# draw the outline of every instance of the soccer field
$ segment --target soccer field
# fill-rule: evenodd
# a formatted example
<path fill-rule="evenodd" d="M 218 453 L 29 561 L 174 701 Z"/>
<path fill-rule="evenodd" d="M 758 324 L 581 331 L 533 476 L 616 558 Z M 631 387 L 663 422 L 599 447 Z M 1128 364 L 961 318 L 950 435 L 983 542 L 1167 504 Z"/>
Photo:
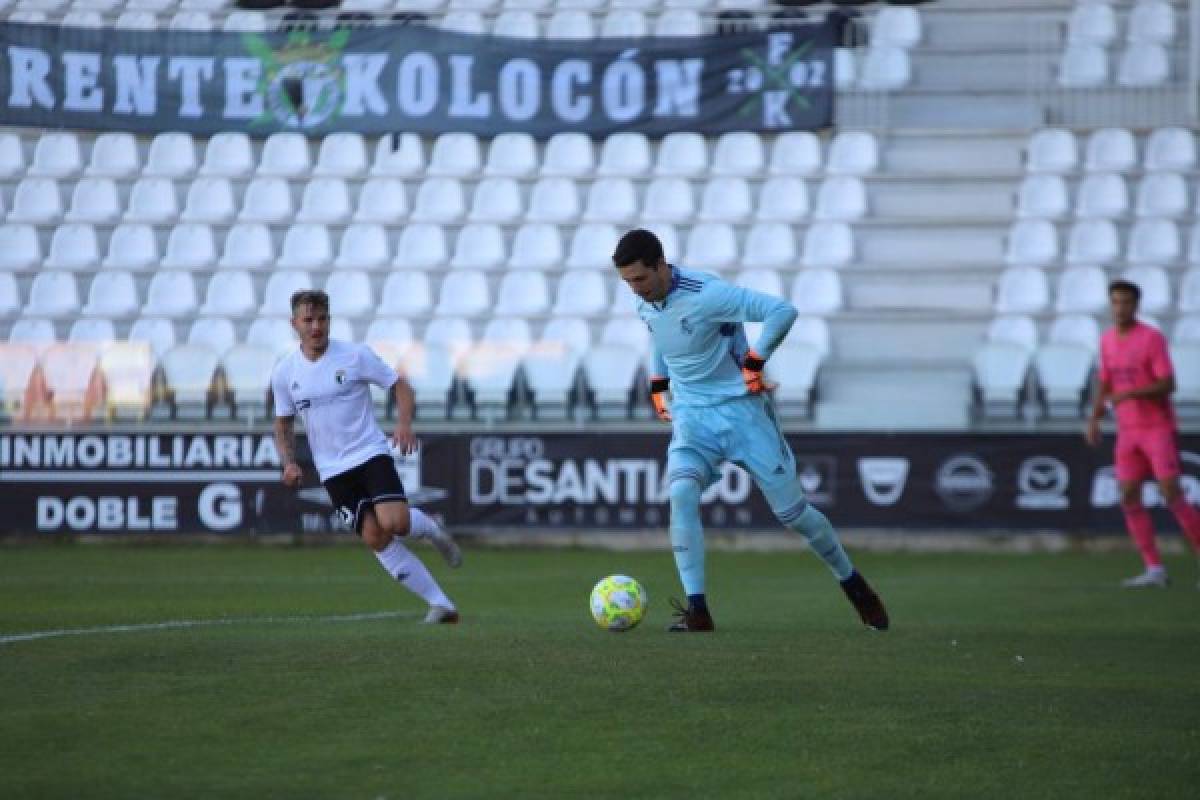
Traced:
<path fill-rule="evenodd" d="M 422 608 L 356 547 L 312 548 L 71 546 L 0 549 L 0 792 L 1 797 L 559 798 L 961 797 L 1182 797 L 1200 786 L 1200 592 L 1188 558 L 1169 561 L 1177 580 L 1169 590 L 1131 593 L 1113 587 L 1137 565 L 1132 555 L 863 555 L 858 561 L 890 606 L 894 629 L 881 635 L 864 630 L 825 569 L 810 554 L 709 553 L 710 593 L 718 630 L 714 635 L 667 635 L 668 596 L 678 591 L 670 554 L 582 551 L 469 550 L 461 571 L 435 570 L 465 613 L 461 626 L 417 626 Z M 640 628 L 625 634 L 603 633 L 590 619 L 586 599 L 594 580 L 615 571 L 641 578 L 652 596 L 651 614 Z"/>

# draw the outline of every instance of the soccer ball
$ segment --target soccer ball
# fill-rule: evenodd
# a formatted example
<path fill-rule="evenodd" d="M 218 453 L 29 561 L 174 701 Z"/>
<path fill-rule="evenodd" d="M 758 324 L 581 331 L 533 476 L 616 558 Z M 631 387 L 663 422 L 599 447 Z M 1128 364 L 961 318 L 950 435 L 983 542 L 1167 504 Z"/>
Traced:
<path fill-rule="evenodd" d="M 598 582 L 592 590 L 590 598 L 590 606 L 593 618 L 601 628 L 616 632 L 632 629 L 642 620 L 649 604 L 648 594 L 638 581 L 625 575 L 611 575 Z"/>

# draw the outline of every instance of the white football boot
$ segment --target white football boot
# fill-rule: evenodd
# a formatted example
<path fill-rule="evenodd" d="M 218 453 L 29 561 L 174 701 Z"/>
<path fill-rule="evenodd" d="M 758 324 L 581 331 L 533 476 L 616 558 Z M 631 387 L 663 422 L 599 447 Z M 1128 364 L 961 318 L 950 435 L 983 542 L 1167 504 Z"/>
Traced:
<path fill-rule="evenodd" d="M 438 605 L 431 605 L 422 623 L 427 625 L 446 624 L 457 624 L 460 620 L 460 616 L 457 610 Z"/>
<path fill-rule="evenodd" d="M 1162 568 L 1156 569 L 1151 568 L 1136 576 L 1123 580 L 1121 586 L 1127 589 L 1154 588 L 1167 588 L 1169 581 L 1166 571 Z"/>
<path fill-rule="evenodd" d="M 450 534 L 438 524 L 437 531 L 428 538 L 450 568 L 457 568 L 461 566 L 463 559 L 461 550 Z"/>

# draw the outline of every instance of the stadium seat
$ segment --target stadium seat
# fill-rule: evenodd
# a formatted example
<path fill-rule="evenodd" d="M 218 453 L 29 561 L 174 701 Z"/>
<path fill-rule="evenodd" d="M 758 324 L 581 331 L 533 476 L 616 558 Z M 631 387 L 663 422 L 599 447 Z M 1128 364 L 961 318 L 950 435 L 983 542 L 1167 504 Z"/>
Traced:
<path fill-rule="evenodd" d="M 733 282 L 738 286 L 749 290 L 782 298 L 786 297 L 782 280 L 775 269 L 746 269 L 737 273 Z"/>
<path fill-rule="evenodd" d="M 289 227 L 284 236 L 277 268 L 287 270 L 322 270 L 328 268 L 333 259 L 333 245 L 328 229 L 323 225 L 300 223 Z"/>
<path fill-rule="evenodd" d="M 441 316 L 472 317 L 480 316 L 491 308 L 491 299 L 485 274 L 479 270 L 461 269 L 448 272 L 442 281 L 435 313 Z"/>
<path fill-rule="evenodd" d="M 822 315 L 840 311 L 843 305 L 841 281 L 837 273 L 830 269 L 813 268 L 800 271 L 796 276 L 792 286 L 791 301 L 801 314 Z"/>
<path fill-rule="evenodd" d="M 359 194 L 358 203 L 353 218 L 355 222 L 393 224 L 401 222 L 409 213 L 407 194 L 403 182 L 396 178 L 384 177 L 371 177 L 362 184 Z"/>
<path fill-rule="evenodd" d="M 525 178 L 535 175 L 539 165 L 536 143 L 530 134 L 522 132 L 505 132 L 497 135 L 491 140 L 483 170 L 484 176 L 499 177 Z"/>
<path fill-rule="evenodd" d="M 222 132 L 214 135 L 209 139 L 205 148 L 204 158 L 197 172 L 203 176 L 230 177 L 248 177 L 255 169 L 255 159 L 249 137 L 243 132 Z"/>
<path fill-rule="evenodd" d="M 176 344 L 175 330 L 171 321 L 161 318 L 143 318 L 136 319 L 129 331 L 128 338 L 131 343 L 144 343 L 149 347 L 156 358 Z"/>
<path fill-rule="evenodd" d="M 1129 211 L 1129 202 L 1128 191 L 1124 180 L 1119 174 L 1089 174 L 1081 181 L 1076 202 L 1076 215 L 1081 218 L 1100 218 L 1111 219 L 1123 216 Z"/>
<path fill-rule="evenodd" d="M 102 133 L 95 139 L 85 174 L 92 177 L 119 178 L 130 178 L 137 174 L 141 168 L 136 139 L 131 133 L 123 132 Z"/>
<path fill-rule="evenodd" d="M 82 310 L 83 314 L 91 317 L 122 318 L 136 315 L 140 307 L 138 296 L 132 273 L 124 270 L 106 270 L 98 273 L 94 278 L 89 288 L 88 299 Z"/>
<path fill-rule="evenodd" d="M 379 270 L 385 268 L 390 259 L 390 255 L 387 234 L 383 226 L 378 224 L 355 223 L 346 227 L 341 236 L 337 255 L 332 265 L 337 269 L 358 270 Z"/>
<path fill-rule="evenodd" d="M 977 350 L 973 359 L 974 382 L 978 393 L 982 412 L 985 417 L 1000 418 L 1018 417 L 1033 354 L 1029 349 L 1006 341 L 989 341 Z"/>
<path fill-rule="evenodd" d="M 191 134 L 179 132 L 158 133 L 151 141 L 143 171 L 143 176 L 171 179 L 187 178 L 197 170 L 197 162 L 194 142 Z"/>
<path fill-rule="evenodd" d="M 334 272 L 326 280 L 324 288 L 330 297 L 331 315 L 340 318 L 358 319 L 370 315 L 376 308 L 368 274 L 364 271 L 347 269 Z"/>
<path fill-rule="evenodd" d="M 277 132 L 269 135 L 264 141 L 258 166 L 256 171 L 258 175 L 288 178 L 302 178 L 307 176 L 311 170 L 311 159 L 306 136 L 296 132 Z"/>
<path fill-rule="evenodd" d="M 1011 266 L 1046 266 L 1056 261 L 1059 257 L 1057 232 L 1055 226 L 1047 220 L 1039 219 L 1024 219 L 1016 222 L 1012 225 L 1006 238 L 1006 246 L 1005 263 Z"/>
<path fill-rule="evenodd" d="M 1084 398 L 1095 357 L 1093 351 L 1076 344 L 1051 342 L 1039 348 L 1033 361 L 1047 415 L 1052 418 L 1076 419 L 1081 416 Z"/>
<path fill-rule="evenodd" d="M 98 264 L 100 256 L 98 240 L 95 229 L 89 224 L 69 223 L 56 228 L 51 238 L 48 256 L 44 264 L 46 268 L 74 271 L 91 270 Z"/>
<path fill-rule="evenodd" d="M 602 315 L 608 307 L 608 300 L 605 276 L 599 271 L 570 271 L 563 275 L 558 284 L 552 312 L 557 316 L 577 317 Z"/>
<path fill-rule="evenodd" d="M 557 10 L 552 13 L 546 23 L 544 37 L 549 40 L 589 40 L 595 38 L 596 30 L 592 16 L 588 12 L 575 9 L 566 8 Z"/>
<path fill-rule="evenodd" d="M 222 317 L 202 317 L 193 321 L 186 339 L 187 344 L 194 345 L 204 345 L 220 356 L 228 351 L 237 341 L 236 332 L 232 321 Z"/>
<path fill-rule="evenodd" d="M 1030 173 L 1041 173 L 1062 174 L 1074 171 L 1078 164 L 1078 149 L 1074 134 L 1067 129 L 1039 129 L 1030 138 L 1027 149 L 1026 168 Z"/>
<path fill-rule="evenodd" d="M 688 236 L 683 263 L 691 268 L 705 271 L 731 268 L 737 263 L 739 256 L 737 239 L 733 226 L 727 223 L 707 222 L 693 226 Z"/>
<path fill-rule="evenodd" d="M 0 271 L 11 272 L 21 272 L 31 270 L 40 266 L 42 258 L 41 247 L 36 228 L 30 224 L 16 224 L 10 223 L 0 226 Z"/>
<path fill-rule="evenodd" d="M 0 272 L 0 318 L 14 316 L 19 312 L 22 306 L 20 294 L 15 277 L 11 272 Z"/>
<path fill-rule="evenodd" d="M 83 167 L 83 160 L 79 140 L 73 132 L 46 132 L 38 138 L 27 173 L 27 176 L 57 179 L 70 177 L 79 173 Z"/>
<path fill-rule="evenodd" d="M 1036 174 L 1025 177 L 1019 187 L 1016 204 L 1016 214 L 1018 218 L 1025 219 L 1032 218 L 1057 219 L 1066 215 L 1070 206 L 1065 181 L 1058 175 Z"/>
<path fill-rule="evenodd" d="M 125 221 L 152 224 L 172 223 L 179 215 L 178 201 L 172 181 L 163 177 L 142 177 L 131 186 L 129 200 L 124 217 Z"/>
<path fill-rule="evenodd" d="M 1117 75 L 1118 86 L 1133 88 L 1144 88 L 1158 86 L 1167 82 L 1170 77 L 1170 65 L 1168 53 L 1163 45 L 1152 43 L 1133 43 L 1121 54 Z"/>
<path fill-rule="evenodd" d="M 160 362 L 169 391 L 173 418 L 196 418 L 209 416 L 211 404 L 210 394 L 216 369 L 218 365 L 218 355 L 207 346 L 194 344 L 179 344 L 162 354 Z"/>
<path fill-rule="evenodd" d="M 560 177 L 540 178 L 532 187 L 528 209 L 525 217 L 526 221 L 560 224 L 571 224 L 579 218 L 581 211 L 579 193 L 573 179 Z M 632 191 L 631 183 L 626 191 Z"/>
<path fill-rule="evenodd" d="M 422 338 L 423 348 L 427 350 L 439 350 L 447 354 L 447 362 L 449 366 L 454 367 L 475 343 L 469 323 L 461 317 L 435 317 L 427 326 Z"/>
<path fill-rule="evenodd" d="M 173 228 L 168 236 L 164 256 L 160 265 L 166 269 L 189 270 L 204 270 L 212 268 L 216 261 L 217 255 L 214 234 L 210 226 L 193 223 L 183 223 Z"/>
<path fill-rule="evenodd" d="M 760 221 L 794 223 L 807 217 L 809 213 L 809 200 L 807 187 L 803 179 L 792 176 L 771 176 L 761 183 L 759 190 L 755 218 Z"/>
<path fill-rule="evenodd" d="M 364 342 L 377 352 L 384 361 L 395 368 L 400 365 L 404 354 L 411 346 L 414 340 L 411 324 L 405 318 L 377 317 L 368 326 L 364 336 Z"/>
<path fill-rule="evenodd" d="M 270 231 L 264 223 L 242 223 L 232 225 L 226 236 L 223 254 L 217 265 L 221 269 L 265 270 L 275 265 L 275 251 Z"/>
<path fill-rule="evenodd" d="M 8 216 L 8 222 L 24 222 L 43 225 L 57 222 L 63 214 L 62 201 L 58 184 L 55 179 L 43 177 L 28 177 L 21 180 L 17 185 L 13 195 L 12 208 Z"/>
<path fill-rule="evenodd" d="M 1185 127 L 1166 127 L 1153 130 L 1145 143 L 1144 170 L 1151 172 L 1186 172 L 1195 169 L 1197 161 L 1196 144 L 1194 134 Z"/>
<path fill-rule="evenodd" d="M 365 174 L 369 166 L 367 147 L 362 135 L 354 132 L 339 132 L 327 134 L 323 137 L 319 146 L 316 161 L 311 174 L 316 177 L 356 178 Z"/>
<path fill-rule="evenodd" d="M 19 134 L 12 132 L 0 132 L 0 178 L 11 179 L 24 175 L 27 167 L 23 146 Z"/>
<path fill-rule="evenodd" d="M 861 89 L 872 91 L 895 91 L 908 86 L 912 80 L 912 72 L 909 56 L 906 50 L 898 47 L 882 46 L 872 46 L 867 50 L 859 71 L 858 84 Z"/>
<path fill-rule="evenodd" d="M 795 236 L 792 227 L 786 224 L 777 222 L 760 222 L 754 224 L 746 234 L 742 257 L 742 265 L 748 268 L 760 268 L 783 269 L 793 267 L 798 261 Z"/>
<path fill-rule="evenodd" d="M 486 177 L 477 184 L 473 197 L 468 219 L 474 222 L 513 223 L 522 218 L 523 210 L 520 189 L 516 179 L 509 177 Z"/>
<path fill-rule="evenodd" d="M 189 11 L 185 10 L 174 13 L 168 22 L 167 29 L 174 31 L 197 32 L 210 32 L 215 28 L 212 18 L 208 13 L 201 11 Z"/>
<path fill-rule="evenodd" d="M 610 135 L 603 142 L 598 164 L 595 170 L 596 175 L 602 177 L 623 177 L 636 178 L 649 174 L 652 163 L 649 141 L 643 133 L 623 132 Z"/>
<path fill-rule="evenodd" d="M 540 35 L 540 26 L 537 15 L 531 10 L 506 8 L 493 19 L 491 34 L 495 36 L 524 39 L 537 39 Z"/>
<path fill-rule="evenodd" d="M 689 9 L 668 8 L 658 15 L 654 27 L 653 35 L 659 37 L 668 37 L 699 36 L 706 33 L 703 20 L 697 11 Z"/>
<path fill-rule="evenodd" d="M 268 416 L 272 410 L 267 405 L 267 393 L 270 375 L 277 359 L 275 353 L 268 348 L 245 344 L 235 344 L 227 350 L 221 360 L 225 381 L 237 415 L 252 420 L 258 416 Z"/>
<path fill-rule="evenodd" d="M 115 325 L 112 320 L 104 318 L 78 318 L 71 325 L 66 340 L 67 342 L 89 344 L 95 345 L 97 353 L 117 340 Z"/>
<path fill-rule="evenodd" d="M 51 320 L 42 318 L 30 318 L 26 317 L 15 321 L 10 328 L 8 338 L 9 342 L 28 345 L 36 349 L 39 353 L 57 340 L 57 336 L 54 324 Z"/>
<path fill-rule="evenodd" d="M 638 205 L 636 190 L 630 178 L 607 177 L 597 179 L 589 189 L 582 219 L 588 222 L 607 222 L 617 224 L 629 223 L 637 215 Z"/>
<path fill-rule="evenodd" d="M 719 136 L 714 147 L 712 164 L 710 170 L 711 175 L 719 177 L 723 176 L 753 178 L 763 172 L 766 164 L 766 154 L 762 138 L 756 132 L 728 132 Z"/>
<path fill-rule="evenodd" d="M 688 131 L 678 131 L 667 134 L 660 142 L 654 173 L 661 176 L 674 176 L 692 178 L 701 176 L 708 169 L 708 155 L 706 142 L 701 134 Z"/>
<path fill-rule="evenodd" d="M 340 178 L 323 177 L 310 180 L 304 188 L 299 209 L 295 218 L 297 222 L 320 224 L 340 224 L 348 220 L 353 210 L 346 182 Z"/>
<path fill-rule="evenodd" d="M 1107 83 L 1109 74 L 1107 54 L 1103 47 L 1095 43 L 1069 43 L 1063 54 L 1059 67 L 1058 82 L 1062 88 L 1097 88 Z"/>
<path fill-rule="evenodd" d="M 121 216 L 122 210 L 115 182 L 110 178 L 87 177 L 77 183 L 72 193 L 70 205 L 63 219 L 70 222 L 84 222 L 101 224 L 114 222 Z"/>
<path fill-rule="evenodd" d="M 444 231 L 441 226 L 429 223 L 416 223 L 405 226 L 399 237 L 395 259 L 393 263 L 398 269 L 433 270 L 445 266 L 449 260 L 449 252 Z"/>
<path fill-rule="evenodd" d="M 1085 169 L 1090 172 L 1111 173 L 1122 173 L 1130 171 L 1137 165 L 1137 151 L 1135 138 L 1129 129 L 1108 127 L 1096 130 L 1088 137 L 1084 165 Z"/>
<path fill-rule="evenodd" d="M 1186 216 L 1189 210 L 1189 191 L 1185 178 L 1177 173 L 1160 172 L 1147 174 L 1139 183 L 1135 200 L 1135 211 L 1138 217 L 1161 217 L 1176 218 Z"/>
<path fill-rule="evenodd" d="M 873 134 L 863 131 L 841 131 L 835 135 L 831 143 L 826 169 L 829 174 L 848 175 L 863 175 L 875 172 L 879 165 L 879 155 L 878 144 Z"/>
<path fill-rule="evenodd" d="M 587 178 L 595 171 L 595 153 L 592 141 L 585 134 L 574 132 L 561 132 L 553 135 L 546 141 L 540 173 L 545 176 L 573 178 Z"/>
<path fill-rule="evenodd" d="M 853 232 L 848 224 L 837 222 L 818 222 L 809 227 L 805 232 L 801 260 L 801 264 L 806 267 L 827 268 L 835 268 L 844 266 L 852 262 L 855 256 L 855 244 Z"/>
<path fill-rule="evenodd" d="M 539 343 L 535 345 L 535 349 L 541 347 L 553 350 L 565 348 L 579 355 L 583 354 L 591 346 L 592 340 L 590 328 L 586 320 L 578 317 L 564 316 L 557 316 L 547 322 L 542 332 Z"/>
<path fill-rule="evenodd" d="M 1077 314 L 1068 314 L 1056 317 L 1051 325 L 1047 337 L 1047 343 L 1076 345 L 1094 353 L 1098 350 L 1101 331 L 1099 325 L 1093 316 Z"/>
<path fill-rule="evenodd" d="M 1049 290 L 1045 273 L 1034 267 L 1010 267 L 1002 273 L 998 282 L 994 308 L 997 313 L 1005 314 L 1014 313 L 1036 313 L 1045 309 L 1049 301 Z"/>
<path fill-rule="evenodd" d="M 189 187 L 180 219 L 186 222 L 217 224 L 225 223 L 232 220 L 237 211 L 231 182 L 226 178 L 218 177 L 203 177 L 195 180 Z"/>
<path fill-rule="evenodd" d="M 495 301 L 492 308 L 494 315 L 504 317 L 540 315 L 546 313 L 549 307 L 549 292 L 544 273 L 536 271 L 519 269 L 505 272 L 497 288 Z"/>
<path fill-rule="evenodd" d="M 452 224 L 461 221 L 467 211 L 462 185 L 457 178 L 441 177 L 431 177 L 422 181 L 417 190 L 416 197 L 411 219 L 418 222 L 431 222 L 441 224 Z"/>
<path fill-rule="evenodd" d="M 520 317 L 504 316 L 491 319 L 485 326 L 474 350 L 495 353 L 508 353 L 525 354 L 533 345 L 532 332 L 528 321 Z M 541 273 L 529 273 L 540 278 Z"/>
<path fill-rule="evenodd" d="M 298 343 L 298 338 L 289 320 L 284 318 L 274 317 L 259 317 L 252 322 L 245 336 L 245 344 L 264 347 L 274 353 L 277 358 L 287 354 L 295 350 Z"/>
<path fill-rule="evenodd" d="M 825 178 L 818 189 L 814 218 L 818 220 L 837 221 L 851 221 L 860 219 L 867 215 L 867 200 L 865 186 L 857 177 L 845 176 Z"/>
<path fill-rule="evenodd" d="M 1024 315 L 1007 315 L 994 318 L 989 325 L 986 335 L 986 342 L 1002 342 L 1018 346 L 1032 353 L 1038 346 L 1038 334 L 1036 325 L 1031 317 Z"/>
<path fill-rule="evenodd" d="M 800 343 L 785 342 L 773 353 L 766 370 L 767 379 L 776 384 L 773 399 L 780 413 L 787 417 L 809 418 L 812 414 L 812 407 L 819 369 L 825 357 L 816 348 Z"/>
<path fill-rule="evenodd" d="M 1179 310 L 1184 313 L 1192 313 L 1200 311 L 1200 269 L 1193 268 L 1186 271 L 1183 276 L 1180 287 Z"/>
<path fill-rule="evenodd" d="M 831 337 L 828 324 L 823 318 L 816 316 L 798 316 L 784 341 L 785 344 L 798 345 L 814 348 L 824 360 L 831 352 Z M 751 346 L 755 346 L 758 336 L 750 337 L 748 332 L 748 340 Z"/>
<path fill-rule="evenodd" d="M 582 370 L 587 385 L 591 392 L 594 411 L 598 419 L 623 419 L 628 417 L 632 406 L 633 389 L 642 361 L 641 356 L 625 347 L 618 345 L 601 343 L 593 346 L 583 357 Z"/>
<path fill-rule="evenodd" d="M 576 386 L 582 355 L 581 351 L 565 346 L 555 340 L 545 340 L 523 355 L 521 364 L 532 398 L 534 417 L 540 420 L 563 420 L 569 417 L 571 412 L 571 392 Z"/>
<path fill-rule="evenodd" d="M 611 258 L 620 236 L 615 226 L 609 223 L 585 223 L 576 228 L 572 237 L 565 265 L 566 269 L 611 269 L 613 265 Z"/>
<path fill-rule="evenodd" d="M 114 228 L 110 236 L 107 254 L 101 265 L 106 269 L 122 269 L 134 271 L 144 271 L 159 263 L 159 254 L 157 242 L 153 229 L 149 225 L 138 223 L 123 223 Z"/>
<path fill-rule="evenodd" d="M 1132 264 L 1150 264 L 1167 265 L 1180 259 L 1182 255 L 1182 243 L 1178 228 L 1173 221 L 1165 219 L 1139 219 L 1134 223 L 1129 232 L 1125 259 Z"/>
<path fill-rule="evenodd" d="M 1181 317 L 1177 320 L 1172 337 L 1172 342 L 1177 342 L 1200 343 L 1200 315 L 1190 315 Z"/>
<path fill-rule="evenodd" d="M 257 310 L 257 299 L 253 281 L 250 272 L 239 269 L 228 269 L 216 272 L 209 281 L 205 295 L 205 301 L 199 310 L 201 314 L 233 317 L 249 317 Z"/>
<path fill-rule="evenodd" d="M 1172 42 L 1176 34 L 1176 27 L 1174 10 L 1170 3 L 1159 0 L 1139 0 L 1129 12 L 1127 38 L 1130 42 L 1159 44 L 1164 45 Z"/>
<path fill-rule="evenodd" d="M 401 133 L 393 135 L 380 137 L 376 146 L 373 163 L 370 172 L 371 176 L 400 178 L 420 175 L 424 172 L 425 166 L 424 148 L 419 137 L 413 133 Z"/>
<path fill-rule="evenodd" d="M 470 223 L 461 228 L 456 238 L 453 256 L 449 264 L 455 269 L 478 270 L 497 270 L 503 267 L 508 257 L 503 230 L 498 225 L 487 223 Z"/>
<path fill-rule="evenodd" d="M 1120 256 L 1119 238 L 1115 224 L 1111 220 L 1101 219 L 1089 219 L 1075 222 L 1069 231 L 1065 256 L 1065 260 L 1068 265 L 1105 265 L 1115 262 Z"/>
<path fill-rule="evenodd" d="M 451 408 L 450 395 L 455 379 L 455 356 L 453 352 L 427 341 L 423 346 L 409 348 L 404 357 L 403 372 L 414 392 L 417 419 L 434 419 L 447 417 Z"/>
<path fill-rule="evenodd" d="M 1067 41 L 1072 44 L 1085 44 L 1107 46 L 1113 42 L 1117 34 L 1117 24 L 1116 15 L 1112 7 L 1104 3 L 1083 3 L 1075 6 L 1068 20 L 1067 29 Z"/>
<path fill-rule="evenodd" d="M 1095 266 L 1076 266 L 1065 269 L 1059 276 L 1056 294 L 1055 310 L 1060 314 L 1097 313 L 1103 311 L 1108 305 L 1107 279 L 1103 270 Z"/>
<path fill-rule="evenodd" d="M 23 311 L 25 316 L 43 318 L 59 318 L 73 316 L 78 313 L 80 307 L 78 289 L 75 276 L 69 271 L 42 270 L 35 275 L 29 289 L 28 301 Z"/>
<path fill-rule="evenodd" d="M 788 131 L 777 135 L 771 149 L 771 157 L 767 169 L 767 174 L 775 176 L 794 176 L 803 177 L 812 175 L 819 171 L 822 162 L 820 144 L 815 134 L 807 131 Z"/>
<path fill-rule="evenodd" d="M 174 318 L 191 316 L 196 312 L 198 303 L 194 279 L 189 272 L 177 271 L 164 271 L 155 273 L 147 289 L 146 300 L 142 308 L 142 316 Z"/>
<path fill-rule="evenodd" d="M 702 221 L 737 223 L 746 221 L 751 215 L 754 209 L 749 187 L 745 179 L 737 177 L 717 177 L 709 180 L 703 190 L 699 212 L 696 218 Z"/>
<path fill-rule="evenodd" d="M 1122 277 L 1138 286 L 1142 293 L 1138 308 L 1140 312 L 1148 314 L 1156 314 L 1169 310 L 1172 304 L 1172 299 L 1169 280 L 1164 269 L 1158 266 L 1140 265 L 1131 268 L 1125 271 Z"/>
<path fill-rule="evenodd" d="M 279 224 L 289 222 L 294 215 L 293 199 L 287 181 L 279 177 L 255 177 L 246 186 L 238 219 L 243 222 L 259 222 L 269 224 Z"/>
<path fill-rule="evenodd" d="M 602 328 L 599 338 L 601 344 L 618 346 L 629 350 L 641 358 L 647 357 L 650 352 L 650 337 L 648 329 L 635 317 L 619 317 L 608 320 Z M 626 296 L 633 297 L 628 288 L 622 286 L 621 290 Z"/>
<path fill-rule="evenodd" d="M 655 177 L 647 185 L 643 195 L 642 219 L 675 223 L 684 223 L 690 221 L 696 214 L 695 202 L 691 184 L 688 180 L 676 177 Z"/>
<path fill-rule="evenodd" d="M 514 233 L 511 254 L 507 263 L 510 269 L 528 269 L 546 271 L 558 269 L 564 258 L 563 242 L 559 230 L 556 226 L 543 223 L 527 223 L 520 226 Z"/>
<path fill-rule="evenodd" d="M 923 33 L 920 15 L 916 9 L 907 7 L 888 6 L 879 10 L 872 20 L 870 39 L 873 45 L 879 44 L 904 48 L 911 48 L 921 41 Z"/>
<path fill-rule="evenodd" d="M 456 178 L 468 178 L 476 176 L 482 170 L 482 156 L 480 143 L 476 134 L 461 132 L 441 133 L 434 141 L 428 166 L 425 171 L 427 175 Z"/>
<path fill-rule="evenodd" d="M 293 293 L 300 290 L 315 288 L 311 275 L 306 271 L 281 269 L 272 272 L 269 277 L 264 290 L 264 299 L 259 311 L 260 315 L 274 316 L 285 318 L 290 318 L 292 314 L 290 299 Z"/>

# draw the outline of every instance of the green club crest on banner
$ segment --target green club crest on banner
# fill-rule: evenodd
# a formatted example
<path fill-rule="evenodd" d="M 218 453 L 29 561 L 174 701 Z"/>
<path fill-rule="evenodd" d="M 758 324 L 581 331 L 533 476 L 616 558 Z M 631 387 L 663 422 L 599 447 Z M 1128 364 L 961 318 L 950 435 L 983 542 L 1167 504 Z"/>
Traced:
<path fill-rule="evenodd" d="M 339 29 L 333 32 L 325 42 L 314 43 L 308 32 L 298 31 L 290 33 L 285 46 L 275 51 L 261 37 L 251 34 L 243 35 L 243 44 L 249 52 L 260 60 L 262 67 L 257 89 L 264 100 L 263 113 L 251 123 L 255 126 L 277 124 L 296 129 L 316 128 L 336 118 L 341 108 L 345 93 L 345 74 L 338 61 L 350 35 L 349 30 Z"/>

